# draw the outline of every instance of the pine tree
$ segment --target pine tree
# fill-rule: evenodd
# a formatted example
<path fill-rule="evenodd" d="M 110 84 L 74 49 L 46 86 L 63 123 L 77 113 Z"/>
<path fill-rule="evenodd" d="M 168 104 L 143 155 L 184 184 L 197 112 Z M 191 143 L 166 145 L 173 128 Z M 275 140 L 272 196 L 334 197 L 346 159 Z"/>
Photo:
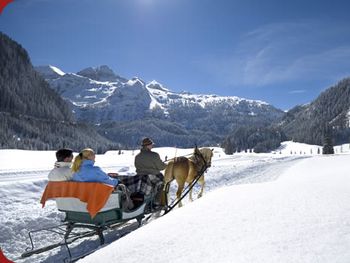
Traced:
<path fill-rule="evenodd" d="M 234 147 L 230 139 L 231 138 L 227 138 L 223 144 L 223 146 L 224 150 L 227 155 L 232 155 L 234 152 Z"/>
<path fill-rule="evenodd" d="M 323 144 L 322 154 L 334 154 L 334 150 L 332 142 L 332 139 L 329 131 L 330 131 L 330 129 L 326 129 L 328 130 L 326 133 L 324 140 L 324 146 Z"/>

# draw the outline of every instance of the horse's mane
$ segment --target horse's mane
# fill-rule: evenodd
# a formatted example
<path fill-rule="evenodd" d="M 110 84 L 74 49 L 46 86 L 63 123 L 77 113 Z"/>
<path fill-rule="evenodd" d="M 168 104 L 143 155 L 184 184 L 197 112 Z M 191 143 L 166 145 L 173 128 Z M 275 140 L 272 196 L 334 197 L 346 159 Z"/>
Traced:
<path fill-rule="evenodd" d="M 200 151 L 204 158 L 208 163 L 209 159 L 210 161 L 213 155 L 213 151 L 209 148 L 202 148 L 198 151 Z"/>
<path fill-rule="evenodd" d="M 189 159 L 184 156 L 178 156 L 180 157 L 175 157 L 174 159 L 174 163 L 181 163 L 189 161 L 187 160 Z"/>
<path fill-rule="evenodd" d="M 198 169 L 202 169 L 200 168 L 206 163 L 211 163 L 211 159 L 213 155 L 212 150 L 208 148 L 200 148 L 202 149 L 195 148 L 193 154 L 189 159 L 192 162 L 196 165 Z"/>

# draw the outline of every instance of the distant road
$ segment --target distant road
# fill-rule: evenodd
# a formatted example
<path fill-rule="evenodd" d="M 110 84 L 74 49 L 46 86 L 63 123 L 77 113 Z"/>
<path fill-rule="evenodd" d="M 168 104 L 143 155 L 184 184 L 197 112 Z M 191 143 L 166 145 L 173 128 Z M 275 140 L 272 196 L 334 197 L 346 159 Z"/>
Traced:
<path fill-rule="evenodd" d="M 9 171 L 5 170 L 0 170 L 0 184 L 3 183 L 10 183 L 32 181 L 42 180 L 47 179 L 48 173 L 49 173 L 51 169 L 47 169 L 43 170 L 13 170 Z M 126 170 L 124 166 L 102 166 L 101 168 L 106 172 L 118 172 L 123 175 L 127 174 L 128 170 L 127 168 Z"/>

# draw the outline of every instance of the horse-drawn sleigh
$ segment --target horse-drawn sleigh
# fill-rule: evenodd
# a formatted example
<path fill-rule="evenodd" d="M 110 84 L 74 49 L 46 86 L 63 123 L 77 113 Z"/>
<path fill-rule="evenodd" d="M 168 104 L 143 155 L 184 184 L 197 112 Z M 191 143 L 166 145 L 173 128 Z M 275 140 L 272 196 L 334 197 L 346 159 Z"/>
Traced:
<path fill-rule="evenodd" d="M 198 197 L 202 196 L 204 185 L 204 173 L 211 164 L 211 159 L 213 154 L 211 149 L 205 148 L 199 149 L 196 147 L 193 154 L 190 158 L 182 157 L 170 160 L 165 171 L 164 182 L 163 197 L 164 205 L 162 210 L 153 210 L 152 206 L 156 193 L 146 196 L 141 195 L 138 193 L 129 195 L 134 205 L 131 209 L 126 203 L 128 197 L 126 191 L 122 188 L 115 190 L 111 187 L 107 185 L 99 183 L 65 182 L 49 182 L 42 196 L 41 202 L 44 207 L 46 200 L 55 200 L 58 211 L 65 213 L 65 217 L 62 224 L 54 226 L 31 231 L 28 233 L 31 245 L 20 257 L 24 258 L 50 250 L 58 247 L 65 246 L 68 252 L 69 257 L 67 261 L 72 262 L 86 254 L 77 257 L 73 257 L 68 245 L 79 239 L 98 235 L 100 241 L 100 245 L 104 245 L 104 231 L 116 229 L 120 229 L 126 224 L 134 220 L 140 226 L 156 213 L 158 217 L 171 211 L 177 204 L 181 205 L 181 200 L 189 193 L 192 200 L 191 192 L 194 185 L 199 181 L 202 187 Z M 44 247 L 35 248 L 34 236 L 40 236 L 44 232 L 48 232 L 61 236 L 61 240 L 57 242 Z M 178 184 L 177 198 L 169 204 L 168 198 L 170 183 L 175 179 Z M 188 183 L 187 188 L 183 189 L 186 182 Z"/>

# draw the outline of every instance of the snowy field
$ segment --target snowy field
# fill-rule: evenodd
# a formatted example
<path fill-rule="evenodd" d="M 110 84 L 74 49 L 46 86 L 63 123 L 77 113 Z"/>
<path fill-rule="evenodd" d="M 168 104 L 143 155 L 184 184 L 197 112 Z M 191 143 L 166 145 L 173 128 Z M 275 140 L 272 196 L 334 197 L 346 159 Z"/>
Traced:
<path fill-rule="evenodd" d="M 205 175 L 206 179 L 206 191 L 204 197 L 191 203 L 186 200 L 184 207 L 173 211 L 165 216 L 152 221 L 137 230 L 133 223 L 126 229 L 106 233 L 106 245 L 91 255 L 81 260 L 81 262 L 107 262 L 254 262 L 337 262 L 350 263 L 350 162 L 349 145 L 336 147 L 336 154 L 332 156 L 317 155 L 319 147 L 295 143 L 287 142 L 282 144 L 281 148 L 270 154 L 260 154 L 242 153 L 226 156 L 220 148 L 214 148 L 214 156 L 212 166 Z M 55 160 L 54 151 L 0 150 L 0 246 L 7 257 L 18 262 L 61 262 L 68 256 L 64 247 L 22 260 L 17 260 L 29 245 L 27 231 L 61 223 L 64 215 L 56 210 L 53 202 L 48 202 L 43 210 L 39 202 L 40 198 L 47 181 L 47 175 Z M 96 163 L 107 172 L 116 172 L 127 175 L 134 174 L 133 160 L 137 151 L 124 151 L 120 156 L 115 150 L 96 157 Z M 72 253 L 77 255 L 99 247 L 97 236 L 72 245 Z M 190 154 L 193 149 L 156 148 L 163 159 Z M 37 245 L 46 245 L 50 240 L 45 236 L 40 236 Z"/>

